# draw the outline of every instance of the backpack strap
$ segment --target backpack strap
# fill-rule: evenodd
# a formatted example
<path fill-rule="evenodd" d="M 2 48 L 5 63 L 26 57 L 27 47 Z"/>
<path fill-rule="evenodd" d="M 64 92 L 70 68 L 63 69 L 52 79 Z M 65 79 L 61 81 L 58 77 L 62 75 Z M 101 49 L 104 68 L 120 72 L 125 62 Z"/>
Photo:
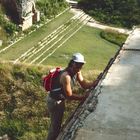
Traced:
<path fill-rule="evenodd" d="M 63 88 L 58 88 L 50 90 L 53 92 L 58 91 L 59 91 Z"/>
<path fill-rule="evenodd" d="M 60 83 L 60 78 L 61 74 L 65 71 L 61 69 L 59 72 L 58 76 L 57 77 L 53 76 L 52 75 L 51 81 L 51 85 L 50 83 L 51 88 L 50 92 L 56 92 L 61 90 L 62 89 L 62 85 Z"/>

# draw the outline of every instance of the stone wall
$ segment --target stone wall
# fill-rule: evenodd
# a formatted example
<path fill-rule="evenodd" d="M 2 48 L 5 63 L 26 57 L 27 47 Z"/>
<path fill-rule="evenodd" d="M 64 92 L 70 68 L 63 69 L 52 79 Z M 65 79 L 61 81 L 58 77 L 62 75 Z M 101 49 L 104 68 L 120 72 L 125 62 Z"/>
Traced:
<path fill-rule="evenodd" d="M 33 23 L 38 22 L 40 19 L 40 12 L 36 9 L 34 0 L 18 0 L 18 4 L 21 10 L 20 15 L 21 13 L 20 17 L 21 15 L 22 22 L 20 26 L 21 26 L 22 30 L 26 30 L 27 28 L 31 27 Z"/>
<path fill-rule="evenodd" d="M 40 19 L 40 12 L 36 9 L 34 0 L 1 0 L 7 12 L 7 13 L 16 24 L 19 24 L 22 30 L 26 30 L 27 28 L 31 27 L 33 23 L 38 22 Z"/>

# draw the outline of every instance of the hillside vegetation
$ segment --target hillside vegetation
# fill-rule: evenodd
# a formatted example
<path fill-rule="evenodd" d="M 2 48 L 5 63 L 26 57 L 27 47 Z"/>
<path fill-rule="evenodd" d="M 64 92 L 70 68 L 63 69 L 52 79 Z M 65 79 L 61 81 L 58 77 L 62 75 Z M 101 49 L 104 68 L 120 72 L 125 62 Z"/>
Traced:
<path fill-rule="evenodd" d="M 68 5 L 65 0 L 38 0 L 36 3 L 37 8 L 40 10 L 43 15 L 41 16 L 41 20 L 43 20 L 43 18 L 51 18 L 53 15 L 54 17 L 68 6 Z"/>
<path fill-rule="evenodd" d="M 31 67 L 24 65 L 12 65 L 8 63 L 0 63 L 0 95 L 0 123 L 1 121 L 0 129 L 0 135 L 8 134 L 9 137 L 13 140 L 19 139 L 20 137 L 20 140 L 35 139 L 35 137 L 41 140 L 42 139 L 47 135 L 48 123 L 48 115 L 46 114 L 45 99 L 46 94 L 42 87 L 41 81 L 43 73 L 46 73 L 47 69 L 40 67 L 33 66 Z"/>
<path fill-rule="evenodd" d="M 139 25 L 140 23 L 140 1 L 138 0 L 78 0 L 79 2 L 79 6 L 83 8 L 87 13 L 95 18 L 100 21 L 107 24 L 112 24 L 117 26 L 121 26 L 129 28 L 132 28 L 133 25 Z"/>
<path fill-rule="evenodd" d="M 47 135 L 50 122 L 50 120 L 46 105 L 46 97 L 47 93 L 44 89 L 42 85 L 42 76 L 46 75 L 50 69 L 55 68 L 51 66 L 47 67 L 42 66 L 28 65 L 18 64 L 14 65 L 11 63 L 4 62 L 4 63 L 0 61 L 0 136 L 7 134 L 10 139 L 11 140 L 44 140 Z M 64 122 L 77 105 L 77 102 L 70 103 L 68 101 L 66 105 L 67 109 L 65 113 Z"/>
<path fill-rule="evenodd" d="M 4 63 L 0 62 L 0 136 L 7 134 L 10 138 L 10 140 L 44 140 L 47 135 L 50 122 L 50 120 L 48 112 L 46 106 L 46 92 L 42 86 L 42 76 L 48 72 L 52 67 L 37 66 L 33 65 L 18 64 L 14 65 L 11 63 Z M 78 102 L 67 102 L 66 105 L 66 110 L 63 123 L 67 118 L 75 108 L 76 107 Z M 77 86 L 74 90 L 78 90 Z M 80 90 L 79 92 L 81 93 L 84 91 Z M 94 75 L 95 78 L 98 75 Z"/>

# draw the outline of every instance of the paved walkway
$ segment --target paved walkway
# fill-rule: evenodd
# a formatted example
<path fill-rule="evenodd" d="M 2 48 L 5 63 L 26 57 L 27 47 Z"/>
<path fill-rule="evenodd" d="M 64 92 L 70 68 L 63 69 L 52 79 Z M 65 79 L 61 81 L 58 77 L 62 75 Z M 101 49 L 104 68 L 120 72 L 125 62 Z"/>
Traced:
<path fill-rule="evenodd" d="M 105 78 L 101 83 L 100 89 L 100 93 L 98 96 L 98 103 L 94 112 L 90 113 L 86 119 L 84 120 L 83 125 L 77 132 L 75 136 L 74 140 L 140 140 L 140 61 L 140 29 L 137 28 L 131 33 L 115 61 L 109 70 Z M 99 92 L 99 90 L 96 91 Z"/>

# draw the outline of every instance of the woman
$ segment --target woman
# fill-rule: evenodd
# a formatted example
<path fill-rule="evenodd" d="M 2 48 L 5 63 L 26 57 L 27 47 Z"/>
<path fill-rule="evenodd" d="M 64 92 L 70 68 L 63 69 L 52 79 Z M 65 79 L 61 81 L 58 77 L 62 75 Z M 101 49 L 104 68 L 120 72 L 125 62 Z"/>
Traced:
<path fill-rule="evenodd" d="M 82 88 L 87 89 L 97 85 L 98 81 L 88 82 L 86 82 L 83 78 L 81 71 L 82 68 L 85 63 L 84 57 L 83 55 L 79 53 L 74 53 L 76 54 L 73 54 L 72 58 L 69 63 L 66 69 L 62 70 L 62 71 L 58 79 L 55 79 L 53 84 L 53 89 L 48 95 L 47 100 L 47 104 L 50 115 L 51 121 L 50 129 L 49 131 L 47 140 L 56 140 L 57 137 L 60 131 L 61 127 L 62 120 L 65 108 L 65 101 L 66 99 L 71 100 L 78 100 L 80 101 L 85 100 L 88 95 L 84 95 L 82 96 L 74 94 L 72 90 L 73 84 L 75 80 L 78 81 Z"/>

